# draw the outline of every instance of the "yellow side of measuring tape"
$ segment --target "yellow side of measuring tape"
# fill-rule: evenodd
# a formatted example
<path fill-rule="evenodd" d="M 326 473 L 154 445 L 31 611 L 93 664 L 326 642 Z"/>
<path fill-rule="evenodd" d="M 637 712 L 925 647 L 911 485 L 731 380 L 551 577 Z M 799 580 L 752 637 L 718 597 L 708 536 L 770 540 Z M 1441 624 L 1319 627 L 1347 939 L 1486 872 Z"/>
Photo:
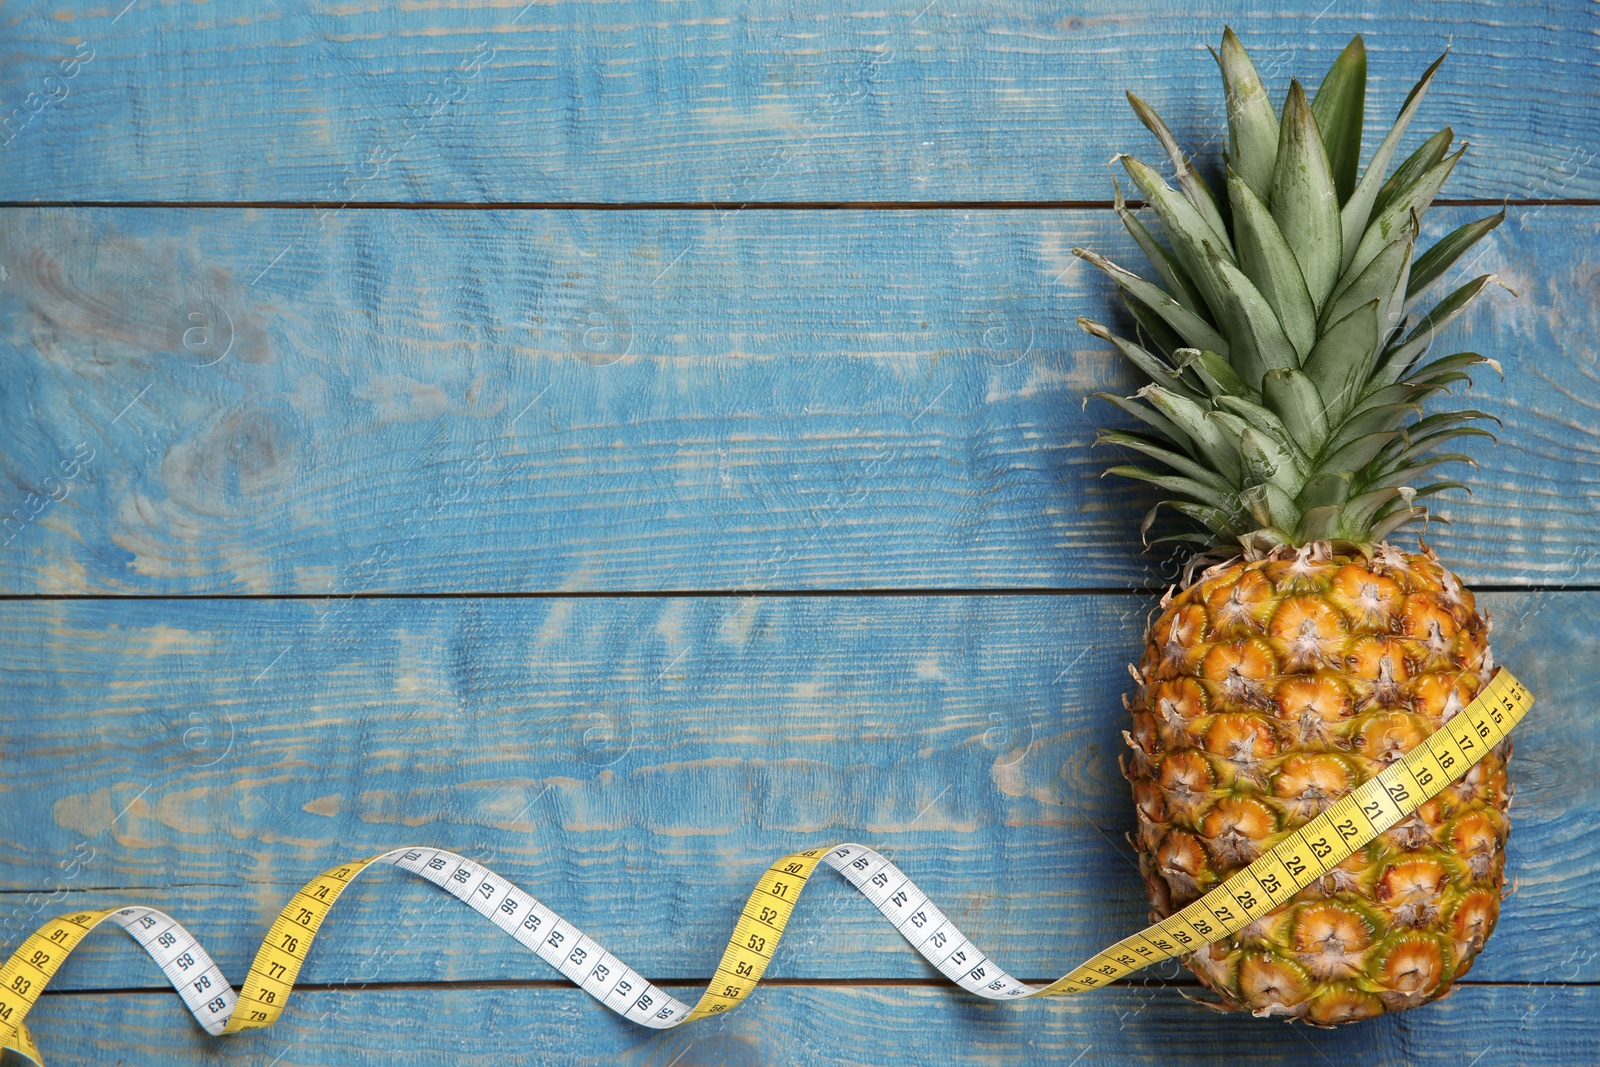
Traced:
<path fill-rule="evenodd" d="M 1032 987 L 1010 976 L 980 952 L 898 868 L 870 848 L 852 843 L 783 856 L 757 880 L 705 994 L 692 1007 L 667 994 L 531 896 L 487 868 L 450 852 L 424 848 L 398 849 L 323 872 L 296 893 L 272 925 L 239 992 L 235 992 L 212 959 L 182 925 L 156 909 L 141 906 L 84 911 L 50 920 L 23 942 L 0 970 L 0 1044 L 42 1065 L 42 1057 L 23 1020 L 68 954 L 102 921 L 120 925 L 154 957 L 203 1028 L 216 1036 L 267 1028 L 281 1016 L 318 929 L 344 889 L 369 866 L 385 862 L 432 881 L 468 904 L 615 1012 L 642 1025 L 664 1030 L 736 1007 L 756 987 L 772 957 L 806 882 L 820 862 L 833 867 L 870 900 L 927 960 L 958 985 L 989 1000 L 1070 995 L 1102 987 L 1147 965 L 1184 955 L 1229 935 L 1276 908 L 1448 786 L 1508 735 L 1534 701 L 1527 690 L 1503 668 L 1468 706 L 1407 756 L 1353 790 L 1221 885 L 1173 915 L 1113 945 L 1046 987 Z"/>

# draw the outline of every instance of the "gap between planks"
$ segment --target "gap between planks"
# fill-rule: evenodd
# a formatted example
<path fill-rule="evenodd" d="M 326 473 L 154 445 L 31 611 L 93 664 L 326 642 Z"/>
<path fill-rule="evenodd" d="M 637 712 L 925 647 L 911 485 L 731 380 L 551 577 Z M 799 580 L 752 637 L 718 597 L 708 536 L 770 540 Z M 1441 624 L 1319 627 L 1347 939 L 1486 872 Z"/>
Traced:
<path fill-rule="evenodd" d="M 712 201 L 649 201 L 627 202 L 581 201 L 518 201 L 492 202 L 428 201 L 360 201 L 246 200 L 242 201 L 80 200 L 35 200 L 31 201 L 0 201 L 0 208 L 261 209 L 318 210 L 336 206 L 342 210 L 515 211 L 693 211 L 716 212 L 741 211 L 915 211 L 938 210 L 1032 211 L 1044 210 L 1111 210 L 1115 204 L 1109 200 L 777 201 L 716 202 Z M 1600 199 L 1485 198 L 1439 199 L 1432 202 L 1432 207 L 1600 207 Z M 1145 201 L 1129 199 L 1125 205 L 1132 210 L 1148 206 Z"/>
<path fill-rule="evenodd" d="M 526 989 L 533 990 L 581 990 L 565 979 L 456 980 L 341 983 L 295 983 L 295 993 L 405 990 L 426 990 L 446 986 L 456 990 Z M 804 978 L 764 977 L 760 983 L 760 988 L 953 988 L 950 981 L 940 978 Z M 153 994 L 179 995 L 170 985 L 80 989 L 45 989 L 42 997 L 66 997 Z M 1455 985 L 1485 988 L 1530 988 L 1552 986 L 1583 988 L 1600 986 L 1600 982 L 1584 981 L 1473 981 L 1470 977 L 1457 981 Z M 1199 981 L 1151 977 L 1128 984 L 1143 989 L 1157 988 L 1184 989 L 1199 988 Z M 711 978 L 684 977 L 667 979 L 646 979 L 656 986 L 694 988 L 709 985 Z M 1034 977 L 1017 979 L 1025 984 L 1045 986 L 1056 979 Z"/>
<path fill-rule="evenodd" d="M 74 594 L 0 593 L 0 602 L 110 601 L 220 601 L 437 600 L 744 598 L 859 598 L 1091 596 L 1128 596 L 1145 597 L 1162 593 L 1168 586 L 1136 586 L 1128 587 L 920 587 L 898 588 L 733 590 L 725 589 L 473 591 L 356 592 L 352 593 L 159 594 L 81 593 Z M 1600 584 L 1527 584 L 1487 583 L 1471 585 L 1474 594 L 1499 593 L 1600 593 Z"/>

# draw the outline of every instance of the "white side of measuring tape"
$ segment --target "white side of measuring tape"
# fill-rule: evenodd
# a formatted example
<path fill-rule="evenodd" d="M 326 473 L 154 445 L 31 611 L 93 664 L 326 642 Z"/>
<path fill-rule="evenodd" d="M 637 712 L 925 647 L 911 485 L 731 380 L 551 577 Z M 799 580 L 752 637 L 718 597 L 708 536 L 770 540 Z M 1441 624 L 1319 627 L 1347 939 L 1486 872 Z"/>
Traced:
<path fill-rule="evenodd" d="M 418 876 L 451 893 L 608 1008 L 634 1023 L 667 1030 L 686 1021 L 692 1008 L 659 988 L 567 920 L 494 871 L 452 852 L 430 849 L 395 849 L 376 858 L 373 864 L 389 864 Z M 993 999 L 1009 999 L 1038 991 L 1006 974 L 985 955 L 895 865 L 876 851 L 856 843 L 832 847 L 823 859 L 875 905 L 929 962 L 968 992 Z M 107 918 L 123 928 L 155 961 L 201 1027 L 215 1036 L 225 1029 L 239 1000 L 236 992 L 208 953 L 181 923 L 157 909 L 142 906 L 119 909 Z"/>
<path fill-rule="evenodd" d="M 48 921 L 22 943 L 0 969 L 0 1046 L 43 1062 L 23 1019 L 70 952 L 102 921 L 119 924 L 151 955 L 204 1030 L 218 1036 L 268 1027 L 281 1015 L 320 926 L 348 884 L 370 866 L 385 863 L 418 875 L 453 894 L 618 1015 L 649 1028 L 667 1029 L 735 1007 L 759 984 L 806 882 L 818 864 L 830 865 L 878 908 L 908 942 L 941 973 L 967 991 L 992 1000 L 1076 994 L 1096 989 L 1151 963 L 1192 952 L 1266 915 L 1447 787 L 1506 737 L 1532 704 L 1532 695 L 1502 669 L 1467 707 L 1404 757 L 1347 793 L 1199 899 L 1104 950 L 1043 989 L 1014 979 L 980 951 L 902 871 L 875 850 L 854 843 L 797 852 L 781 858 L 758 877 L 708 988 L 693 1007 L 668 994 L 525 891 L 483 866 L 451 852 L 426 848 L 397 849 L 320 873 L 293 896 L 273 923 L 239 992 L 228 983 L 211 957 L 181 924 L 157 909 L 139 906 L 81 912 Z"/>

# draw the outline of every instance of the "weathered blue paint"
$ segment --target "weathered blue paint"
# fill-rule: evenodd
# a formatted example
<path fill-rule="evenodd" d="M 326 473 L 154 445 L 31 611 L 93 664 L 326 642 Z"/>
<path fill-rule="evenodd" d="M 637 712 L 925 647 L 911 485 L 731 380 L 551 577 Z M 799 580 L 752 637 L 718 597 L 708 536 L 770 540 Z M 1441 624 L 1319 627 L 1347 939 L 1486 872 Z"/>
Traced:
<path fill-rule="evenodd" d="M 1213 1016 L 1182 1000 L 1173 988 L 1116 987 L 1093 998 L 997 1005 L 960 999 L 945 989 L 864 985 L 845 988 L 790 987 L 759 990 L 736 1014 L 662 1035 L 645 1032 L 617 1020 L 576 990 L 535 988 L 342 989 L 301 993 L 273 1031 L 219 1042 L 198 1030 L 175 996 L 147 993 L 48 998 L 36 1012 L 41 1043 L 52 1065 L 102 1064 L 113 1056 L 130 1063 L 271 1062 L 283 1067 L 423 1065 L 444 1062 L 482 1067 L 506 1063 L 647 1067 L 855 1067 L 863 1062 L 932 1067 L 961 1063 L 1093 1067 L 1178 1063 L 1203 1067 L 1295 1067 L 1325 1063 L 1388 1067 L 1515 1067 L 1532 1062 L 1591 1064 L 1600 1053 L 1600 993 L 1593 985 L 1465 986 L 1437 1006 L 1329 1032 L 1239 1016 Z"/>
<path fill-rule="evenodd" d="M 1127 788 L 1118 771 L 1126 671 L 1152 600 L 1148 596 L 1007 596 L 278 601 L 49 601 L 6 605 L 2 668 L 14 694 L 3 719 L 9 809 L 27 832 L 0 839 L 5 886 L 17 892 L 65 883 L 74 902 L 139 899 L 152 887 L 237 969 L 297 884 L 339 861 L 414 842 L 447 847 L 487 861 L 654 976 L 707 974 L 755 876 L 784 851 L 856 839 L 884 849 L 1014 974 L 1054 975 L 1143 923 L 1147 905 L 1122 833 L 1132 825 Z M 1587 762 L 1600 726 L 1582 705 L 1586 634 L 1600 628 L 1600 597 L 1569 592 L 1486 594 L 1499 653 L 1542 699 L 1517 736 L 1517 805 L 1510 869 L 1521 885 L 1472 980 L 1533 981 L 1589 911 L 1600 845 L 1570 813 L 1600 805 L 1600 787 Z M 928 969 L 849 889 L 820 878 L 778 976 L 922 977 Z M 360 891 L 351 926 L 335 925 L 305 977 L 331 982 L 350 961 L 370 956 L 389 927 L 372 909 L 398 896 L 431 914 L 426 888 L 389 873 Z M 394 981 L 540 976 L 539 965 L 490 940 L 481 949 L 421 938 L 383 976 Z M 108 937 L 66 979 L 89 987 L 124 986 L 132 954 Z M 1590 957 L 1569 978 L 1600 979 L 1600 962 Z M 60 862 L 95 851 L 69 880 Z M 839 938 L 821 936 L 823 917 L 842 926 Z M 450 928 L 472 929 L 466 911 Z"/>
<path fill-rule="evenodd" d="M 1499 358 L 1512 374 L 1470 394 L 1506 426 L 1426 539 L 1475 583 L 1591 587 L 1600 543 L 1593 441 L 1599 327 L 1593 259 L 1600 191 L 1593 15 L 1579 3 L 1194 6 L 939 3 L 864 13 L 833 4 L 318 5 L 307 0 L 89 8 L 32 3 L 6 13 L 0 87 L 0 200 L 319 203 L 318 207 L 4 209 L 0 216 L 0 592 L 46 598 L 0 604 L 0 940 L 51 908 L 145 899 L 184 917 L 238 977 L 260 932 L 300 881 L 340 858 L 414 839 L 487 859 L 656 977 L 707 974 L 750 880 L 782 850 L 852 836 L 885 848 L 1016 974 L 1047 978 L 1143 921 L 1142 895 L 1120 836 L 1131 815 L 1116 764 L 1123 670 L 1167 567 L 1132 545 L 1141 491 L 1102 480 L 1084 393 L 1137 385 L 1072 319 L 1109 316 L 1109 290 L 1069 253 L 1079 243 L 1137 261 L 1108 211 L 1041 204 L 1106 199 L 1112 151 L 1156 152 L 1119 97 L 1130 87 L 1162 111 L 1189 148 L 1213 154 L 1222 114 L 1206 45 L 1231 21 L 1280 93 L 1292 73 L 1313 79 L 1353 31 L 1368 38 L 1374 114 L 1391 114 L 1425 62 L 1454 42 L 1422 119 L 1474 142 L 1449 194 L 1519 205 L 1475 261 L 1518 293 L 1491 296 L 1448 341 Z M 1600 594 L 1579 590 L 1489 593 L 1497 649 L 1542 700 L 1516 739 L 1513 877 L 1499 934 L 1448 1002 L 1331 1034 L 1199 1013 L 1156 977 L 1080 1002 L 992 1007 L 933 984 L 928 969 L 848 890 L 825 878 L 810 890 L 772 973 L 788 982 L 707 1028 L 654 1037 L 616 1022 L 430 888 L 391 875 L 354 888 L 306 969 L 307 989 L 275 1032 L 220 1049 L 197 1033 L 171 994 L 129 992 L 161 981 L 139 953 L 108 934 L 79 951 L 35 1016 L 51 1062 L 207 1063 L 219 1054 L 301 1063 L 1068 1063 L 1593 1063 L 1598 955 L 1576 935 L 1594 920 L 1594 661 Z M 426 598 L 423 593 L 823 589 L 847 592 L 988 589 L 985 596 Z M 364 211 L 349 201 L 724 203 L 719 211 Z M 742 203 L 915 201 L 918 210 L 760 211 Z M 128 600 L 125 594 L 299 594 L 308 601 Z M 439 938 L 398 929 L 390 905 L 440 923 Z M 1456 206 L 1429 216 L 1434 234 L 1488 209 Z M 1038 586 L 1124 593 L 1016 596 Z"/>
<path fill-rule="evenodd" d="M 1280 100 L 1292 75 L 1314 84 L 1354 32 L 1367 36 L 1373 116 L 1392 117 L 1423 68 L 1449 45 L 1453 52 L 1420 119 L 1431 130 L 1448 123 L 1480 147 L 1457 173 L 1451 195 L 1545 199 L 1600 196 L 1593 13 L 1578 0 L 1379 4 L 1301 0 L 1252 8 L 1211 0 L 1181 5 L 923 0 L 867 11 L 836 3 L 596 3 L 324 4 L 306 0 L 226 0 L 200 5 L 145 2 L 72 9 L 35 1 L 8 17 L 0 99 L 16 130 L 0 173 L 0 198 L 33 200 L 618 201 L 1108 200 L 1113 151 L 1159 152 L 1121 97 L 1130 88 L 1159 108 L 1181 138 L 1215 156 L 1224 115 L 1218 73 L 1206 51 L 1231 21 Z"/>
<path fill-rule="evenodd" d="M 1108 347 L 1077 330 L 1075 315 L 1108 316 L 1112 301 L 1101 276 L 1069 253 L 1081 243 L 1139 262 L 1110 212 L 827 212 L 718 215 L 692 212 L 346 212 L 322 225 L 310 211 L 11 211 L 0 247 L 11 276 L 0 295 L 9 371 L 1 405 L 6 509 L 0 588 L 17 593 L 342 593 L 448 591 L 1161 586 L 1174 572 L 1140 553 L 1134 531 L 1152 496 L 1135 483 L 1099 477 L 1113 451 L 1091 448 L 1097 423 L 1117 413 L 1085 395 L 1140 385 Z M 1468 441 L 1483 470 L 1458 470 L 1475 494 L 1445 496 L 1428 539 L 1473 582 L 1573 583 L 1600 545 L 1596 466 L 1583 413 L 1597 394 L 1592 249 L 1600 212 L 1571 206 L 1518 209 L 1469 267 L 1499 273 L 1517 295 L 1495 288 L 1444 343 L 1500 358 L 1510 376 L 1484 371 L 1468 400 L 1504 420 L 1499 449 Z M 1427 217 L 1437 233 L 1487 209 L 1450 207 Z"/>

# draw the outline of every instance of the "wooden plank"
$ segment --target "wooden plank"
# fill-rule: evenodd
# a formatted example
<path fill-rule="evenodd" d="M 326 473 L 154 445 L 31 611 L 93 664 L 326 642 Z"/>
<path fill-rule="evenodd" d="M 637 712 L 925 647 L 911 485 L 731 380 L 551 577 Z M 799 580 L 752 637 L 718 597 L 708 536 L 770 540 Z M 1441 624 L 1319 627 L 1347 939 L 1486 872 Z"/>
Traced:
<path fill-rule="evenodd" d="M 1600 992 L 1593 986 L 1470 986 L 1427 1008 L 1330 1031 L 1266 1022 L 1243 1015 L 1215 1016 L 1182 1001 L 1174 989 L 1119 988 L 1065 1001 L 994 1005 L 940 989 L 865 987 L 760 990 L 738 1013 L 656 1035 L 611 1017 L 576 990 L 435 988 L 300 992 L 274 1030 L 218 1041 L 198 1030 L 175 997 L 150 994 L 98 994 L 46 998 L 29 1018 L 52 1066 L 97 1063 L 114 1054 L 120 1062 L 182 1064 L 245 1056 L 280 1065 L 500 1064 L 512 1048 L 523 1062 L 690 1067 L 754 1067 L 758 1065 L 895 1063 L 913 1067 L 966 1063 L 1109 1065 L 1285 1065 L 1358 1063 L 1378 1067 L 1429 1065 L 1519 1066 L 1528 1063 L 1592 1064 L 1600 1054 Z"/>
<path fill-rule="evenodd" d="M 1121 98 L 1131 88 L 1163 112 L 1184 141 L 1217 160 L 1224 117 L 1217 71 L 1206 52 L 1230 21 L 1247 42 L 1278 100 L 1293 75 L 1312 86 L 1354 32 L 1367 36 L 1374 124 L 1387 122 L 1430 59 L 1453 50 L 1421 118 L 1430 131 L 1447 122 L 1476 146 L 1452 184 L 1452 195 L 1494 199 L 1598 196 L 1595 41 L 1586 4 L 1507 0 L 1489 16 L 1473 3 L 1353 5 L 1301 0 L 1248 12 L 1216 0 L 1175 8 L 1091 0 L 1066 12 L 1056 3 L 907 4 L 870 12 L 844 4 L 639 4 L 474 2 L 403 7 L 278 0 L 266 16 L 249 0 L 193 5 L 115 3 L 70 14 L 37 0 L 10 14 L 0 96 L 11 124 L 0 198 L 29 200 L 570 201 L 1108 200 L 1107 156 L 1118 150 L 1158 153 Z"/>
<path fill-rule="evenodd" d="M 46 601 L 4 604 L 0 665 L 11 695 L 0 715 L 6 767 L 0 861 L 15 940 L 46 907 L 35 894 L 63 892 L 58 908 L 132 899 L 170 905 L 236 974 L 281 904 L 308 877 L 342 861 L 409 843 L 449 848 L 488 862 L 653 977 L 705 975 L 758 872 L 786 851 L 855 839 L 886 850 L 984 947 L 1020 976 L 1055 976 L 1143 923 L 1146 906 L 1121 834 L 1132 826 L 1127 790 L 1117 770 L 1125 671 L 1150 599 L 1132 596 L 985 596 L 349 601 L 329 613 L 320 601 Z M 1518 733 L 1511 871 L 1517 882 L 1493 947 L 1473 970 L 1473 979 L 1534 981 L 1589 917 L 1600 844 L 1580 816 L 1600 803 L 1591 757 L 1600 723 L 1572 709 L 1593 674 L 1589 635 L 1600 629 L 1600 595 L 1589 593 L 1487 594 L 1499 654 L 1542 700 Z M 440 917 L 451 937 L 398 944 L 381 977 L 397 981 L 546 976 L 540 965 L 483 929 L 470 913 L 395 874 L 363 886 L 314 959 L 306 980 L 328 981 L 372 954 L 394 926 L 384 902 Z M 808 899 L 776 973 L 793 977 L 927 977 L 927 968 L 871 908 L 830 877 Z M 71 962 L 63 981 L 105 988 L 148 974 L 129 947 L 108 936 Z M 1600 980 L 1592 954 L 1563 979 Z"/>
<path fill-rule="evenodd" d="M 1112 353 L 1074 327 L 1076 314 L 1111 317 L 1112 300 L 1099 275 L 1069 254 L 1080 243 L 1138 262 L 1110 212 L 514 212 L 143 210 L 66 211 L 12 210 L 0 242 L 10 279 L 0 294 L 10 370 L 0 408 L 6 501 L 0 589 L 21 594 L 257 592 L 342 596 L 353 592 L 1161 586 L 1176 573 L 1162 558 L 1139 555 L 1135 529 L 1151 497 L 1137 484 L 1099 477 L 1114 455 L 1089 447 L 1109 406 L 1081 404 L 1097 388 L 1128 392 L 1140 384 Z M 1496 289 L 1448 340 L 1504 360 L 1509 377 L 1482 382 L 1469 401 L 1504 419 L 1501 447 L 1467 444 L 1483 469 L 1461 473 L 1475 495 L 1444 500 L 1429 538 L 1471 581 L 1575 583 L 1600 546 L 1593 422 L 1600 313 L 1589 283 L 1600 209 L 1520 208 L 1470 267 L 1498 271 L 1519 296 Z M 1429 214 L 1436 233 L 1484 210 L 1458 207 Z"/>

